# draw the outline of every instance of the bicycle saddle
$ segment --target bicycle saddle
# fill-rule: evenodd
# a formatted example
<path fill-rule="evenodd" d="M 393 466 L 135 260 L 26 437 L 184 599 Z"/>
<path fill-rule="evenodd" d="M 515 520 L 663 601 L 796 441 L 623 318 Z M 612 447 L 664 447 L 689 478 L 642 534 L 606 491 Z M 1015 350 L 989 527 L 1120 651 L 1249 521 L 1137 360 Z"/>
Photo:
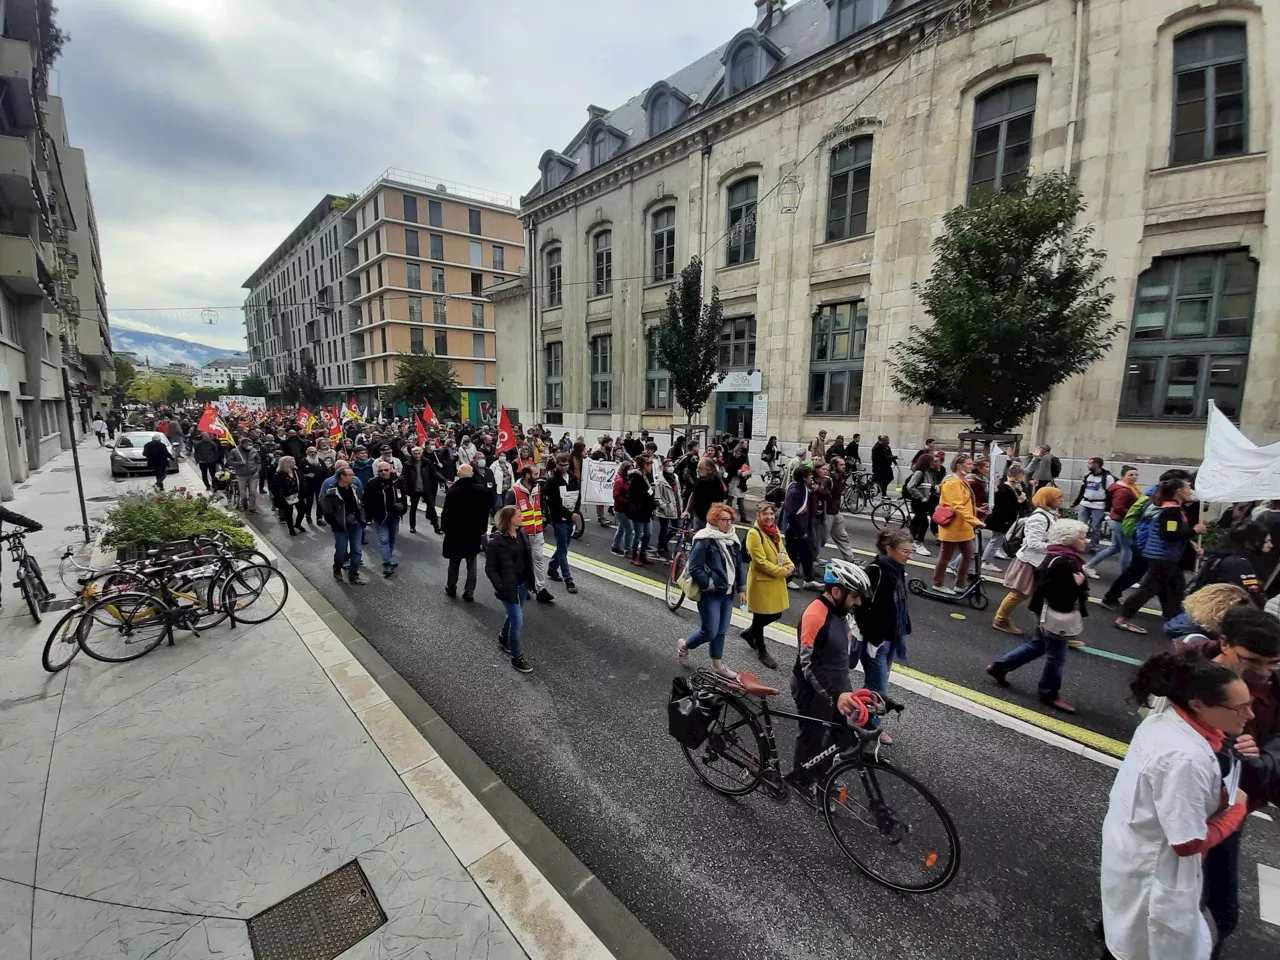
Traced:
<path fill-rule="evenodd" d="M 749 672 L 739 672 L 737 684 L 744 694 L 763 697 L 779 694 L 779 689 L 762 684 L 754 674 Z"/>

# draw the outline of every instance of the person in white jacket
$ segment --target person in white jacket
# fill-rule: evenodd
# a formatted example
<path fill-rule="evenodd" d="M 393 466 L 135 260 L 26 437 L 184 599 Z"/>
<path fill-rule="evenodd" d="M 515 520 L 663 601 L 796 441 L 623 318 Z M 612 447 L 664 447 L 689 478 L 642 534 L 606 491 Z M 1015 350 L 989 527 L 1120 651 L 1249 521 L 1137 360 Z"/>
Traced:
<path fill-rule="evenodd" d="M 1146 706 L 1154 698 L 1167 698 L 1138 727 L 1111 790 L 1108 810 L 1103 824 L 1100 881 L 1106 959 L 1123 960 L 1209 960 L 1214 946 L 1212 926 L 1202 909 L 1202 855 L 1240 828 L 1246 814 L 1247 798 L 1239 788 L 1240 763 L 1229 751 L 1222 755 L 1224 737 L 1241 733 L 1252 715 L 1250 690 L 1235 672 L 1192 651 L 1156 654 L 1143 664 L 1130 687 L 1138 703 Z"/>

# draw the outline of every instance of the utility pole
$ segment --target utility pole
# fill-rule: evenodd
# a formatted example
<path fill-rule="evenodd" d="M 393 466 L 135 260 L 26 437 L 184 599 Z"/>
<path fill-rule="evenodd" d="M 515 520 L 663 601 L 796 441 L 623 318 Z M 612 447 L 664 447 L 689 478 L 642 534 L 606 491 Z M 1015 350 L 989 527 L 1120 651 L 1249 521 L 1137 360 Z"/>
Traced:
<path fill-rule="evenodd" d="M 75 429 L 75 414 L 72 401 L 71 387 L 65 364 L 61 369 L 62 382 L 69 429 L 71 433 L 71 448 L 73 456 L 74 469 L 82 518 L 82 526 L 85 543 L 89 543 L 91 538 L 85 498 L 84 494 L 80 462 L 78 455 L 78 445 Z"/>

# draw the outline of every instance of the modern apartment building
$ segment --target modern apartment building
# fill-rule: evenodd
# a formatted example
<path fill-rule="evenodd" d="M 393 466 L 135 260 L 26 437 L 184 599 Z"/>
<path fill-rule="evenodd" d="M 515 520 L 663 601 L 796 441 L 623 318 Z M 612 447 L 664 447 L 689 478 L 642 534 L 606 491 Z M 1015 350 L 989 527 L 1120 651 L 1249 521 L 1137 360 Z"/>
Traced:
<path fill-rule="evenodd" d="M 524 262 L 522 227 L 508 196 L 390 168 L 362 191 L 347 197 L 327 196 L 244 284 L 251 291 L 245 303 L 251 371 L 266 376 L 271 393 L 279 396 L 285 371 L 309 357 L 316 362 L 320 385 L 333 401 L 353 394 L 362 406 L 380 410 L 395 379 L 399 354 L 432 354 L 450 361 L 463 393 L 464 415 L 477 419 L 493 412 L 497 383 L 493 311 L 485 289 L 516 276 Z"/>
<path fill-rule="evenodd" d="M 194 376 L 193 385 L 198 388 L 227 388 L 231 383 L 240 384 L 249 375 L 250 369 L 248 359 L 227 358 L 208 361 Z"/>
<path fill-rule="evenodd" d="M 83 154 L 69 145 L 61 99 L 47 95 L 50 64 L 45 58 L 48 38 L 43 34 L 52 14 L 48 0 L 8 0 L 0 5 L 0 245 L 0 499 L 11 499 L 13 487 L 84 431 L 91 411 L 106 404 L 105 392 L 114 379 L 99 247 Z M 70 379 L 75 414 L 67 418 L 63 384 L 64 366 Z"/>
<path fill-rule="evenodd" d="M 542 155 L 540 180 L 520 203 L 531 249 L 530 296 L 515 289 L 500 302 L 499 340 L 504 396 L 538 420 L 585 432 L 681 422 L 651 336 L 675 277 L 693 254 L 704 253 L 704 292 L 717 285 L 724 308 L 720 363 L 729 372 L 702 417 L 717 428 L 796 439 L 829 433 L 886 434 L 912 447 L 924 436 L 949 437 L 971 424 L 953 414 L 903 402 L 890 387 L 890 347 L 929 322 L 912 287 L 929 276 L 943 215 L 979 190 L 1015 188 L 1031 171 L 1068 170 L 1078 177 L 1116 295 L 1114 317 L 1124 331 L 1104 360 L 1055 390 L 1021 432 L 1073 458 L 1096 454 L 1160 461 L 1199 457 L 1209 398 L 1258 443 L 1280 440 L 1280 251 L 1269 224 L 1280 210 L 1280 126 L 1271 120 L 1280 105 L 1280 7 L 1248 0 L 808 0 L 788 4 L 756 0 L 753 20 L 719 47 L 612 110 L 588 107 L 588 121 L 571 142 Z"/>

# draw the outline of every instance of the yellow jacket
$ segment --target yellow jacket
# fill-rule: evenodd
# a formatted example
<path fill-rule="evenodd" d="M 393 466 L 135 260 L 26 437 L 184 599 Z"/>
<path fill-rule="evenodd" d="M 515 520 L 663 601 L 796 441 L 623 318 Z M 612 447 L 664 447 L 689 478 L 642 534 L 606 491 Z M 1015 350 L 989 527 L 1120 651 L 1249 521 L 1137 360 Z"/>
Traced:
<path fill-rule="evenodd" d="M 748 610 L 753 613 L 769 614 L 785 612 L 789 603 L 786 581 L 787 573 L 783 565 L 790 562 L 780 539 L 777 546 L 754 525 L 746 534 L 746 550 L 750 557 L 746 588 Z"/>
<path fill-rule="evenodd" d="M 948 507 L 955 512 L 955 518 L 947 526 L 939 526 L 937 536 L 939 542 L 963 542 L 975 539 L 975 528 L 981 521 L 976 514 L 971 489 L 965 480 L 952 473 L 945 478 L 940 487 L 940 506 Z"/>

